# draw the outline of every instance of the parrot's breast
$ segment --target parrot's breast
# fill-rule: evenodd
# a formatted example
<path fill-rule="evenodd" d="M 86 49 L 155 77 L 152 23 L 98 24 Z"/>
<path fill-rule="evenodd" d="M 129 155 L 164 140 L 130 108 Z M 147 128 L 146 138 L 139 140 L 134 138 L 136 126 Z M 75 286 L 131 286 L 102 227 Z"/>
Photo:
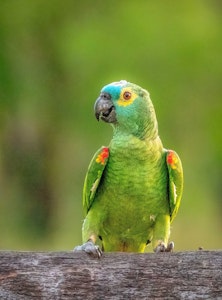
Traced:
<path fill-rule="evenodd" d="M 104 215 L 102 227 L 103 232 L 102 235 L 112 236 L 116 236 L 126 242 L 128 238 L 132 241 L 134 236 L 136 240 L 139 237 L 144 241 L 152 227 L 158 214 L 169 214 L 169 208 L 167 196 L 167 176 L 165 158 L 161 142 L 158 137 L 157 141 L 148 142 L 135 139 L 129 140 L 124 143 L 118 142 L 111 143 L 110 148 L 110 157 L 102 178 L 100 186 L 96 196 L 95 206 L 99 206 L 103 209 Z M 112 243 L 109 240 L 109 245 Z"/>

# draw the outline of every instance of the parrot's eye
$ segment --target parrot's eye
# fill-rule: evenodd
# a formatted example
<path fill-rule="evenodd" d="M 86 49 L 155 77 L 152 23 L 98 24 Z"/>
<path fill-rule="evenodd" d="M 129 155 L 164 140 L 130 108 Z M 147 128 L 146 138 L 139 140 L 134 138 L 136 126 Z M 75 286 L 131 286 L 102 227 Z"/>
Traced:
<path fill-rule="evenodd" d="M 123 98 L 126 100 L 130 100 L 131 98 L 131 93 L 129 91 L 125 91 L 123 95 Z"/>

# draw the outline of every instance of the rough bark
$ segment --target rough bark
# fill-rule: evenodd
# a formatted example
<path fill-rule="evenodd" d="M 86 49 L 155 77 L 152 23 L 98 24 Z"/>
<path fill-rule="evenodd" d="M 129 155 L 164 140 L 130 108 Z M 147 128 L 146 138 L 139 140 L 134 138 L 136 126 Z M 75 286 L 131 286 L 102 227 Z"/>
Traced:
<path fill-rule="evenodd" d="M 201 251 L 191 252 L 135 254 L 131 253 L 104 253 L 101 259 L 96 259 L 91 257 L 84 253 L 62 252 L 41 253 L 31 252 L 5 252 L 0 252 L 0 299 L 20 300 L 21 299 L 222 299 L 222 251 Z"/>

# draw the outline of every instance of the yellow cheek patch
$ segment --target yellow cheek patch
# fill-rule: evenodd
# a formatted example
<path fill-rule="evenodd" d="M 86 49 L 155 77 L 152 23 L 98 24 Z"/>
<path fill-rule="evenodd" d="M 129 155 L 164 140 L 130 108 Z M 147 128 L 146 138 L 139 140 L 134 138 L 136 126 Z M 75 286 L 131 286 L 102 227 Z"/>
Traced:
<path fill-rule="evenodd" d="M 117 102 L 119 106 L 127 106 L 133 103 L 134 101 L 138 96 L 135 92 L 132 91 L 132 88 L 128 87 L 124 88 L 123 88 L 121 92 L 119 100 Z M 124 94 L 127 92 L 129 92 L 131 95 L 130 99 L 124 99 Z"/>

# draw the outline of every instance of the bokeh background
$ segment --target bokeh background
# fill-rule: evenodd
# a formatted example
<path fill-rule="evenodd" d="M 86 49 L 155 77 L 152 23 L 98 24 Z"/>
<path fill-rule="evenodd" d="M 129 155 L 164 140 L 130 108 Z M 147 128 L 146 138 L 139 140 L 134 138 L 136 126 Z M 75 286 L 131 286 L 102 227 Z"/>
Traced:
<path fill-rule="evenodd" d="M 95 151 L 102 145 L 108 145 L 112 135 L 112 128 L 107 124 L 95 121 L 93 106 L 101 88 L 107 83 L 123 79 L 136 83 L 149 90 L 157 113 L 160 135 L 165 147 L 175 149 L 180 155 L 184 166 L 185 184 L 183 199 L 178 215 L 173 224 L 171 238 L 176 243 L 176 250 L 192 250 L 201 246 L 205 249 L 222 249 L 222 97 L 222 4 L 220 0 L 154 1 L 150 0 L 122 1 L 58 1 L 0 0 L 0 249 L 25 250 L 69 250 L 81 242 L 82 206 L 82 188 L 85 174 L 90 160 Z"/>

